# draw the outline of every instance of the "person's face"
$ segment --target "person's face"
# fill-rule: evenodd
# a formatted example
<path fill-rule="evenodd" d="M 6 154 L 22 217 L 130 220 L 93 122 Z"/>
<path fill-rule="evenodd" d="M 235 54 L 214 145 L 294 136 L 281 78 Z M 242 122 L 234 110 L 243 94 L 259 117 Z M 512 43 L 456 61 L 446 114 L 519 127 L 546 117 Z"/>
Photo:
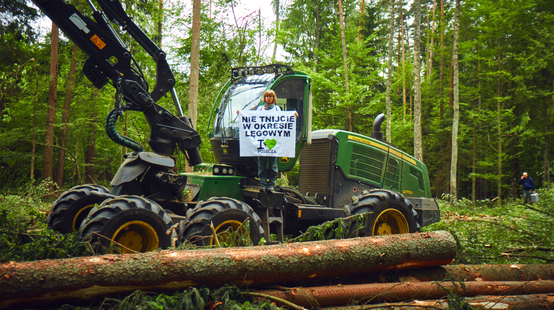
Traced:
<path fill-rule="evenodd" d="M 528 176 L 527 172 L 526 174 L 525 172 L 523 175 L 524 178 L 527 178 Z"/>
<path fill-rule="evenodd" d="M 264 97 L 264 101 L 269 104 L 274 104 L 275 102 L 275 97 L 273 95 L 269 94 L 270 95 L 265 95 Z"/>

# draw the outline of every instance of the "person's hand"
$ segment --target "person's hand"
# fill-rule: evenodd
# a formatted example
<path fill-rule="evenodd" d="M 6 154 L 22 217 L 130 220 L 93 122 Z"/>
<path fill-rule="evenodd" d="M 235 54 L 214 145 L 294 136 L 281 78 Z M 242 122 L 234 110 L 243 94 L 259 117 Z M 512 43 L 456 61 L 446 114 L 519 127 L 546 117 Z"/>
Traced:
<path fill-rule="evenodd" d="M 523 181 L 524 177 L 524 176 L 522 176 L 521 178 Z M 237 112 L 238 114 L 238 111 Z"/>
<path fill-rule="evenodd" d="M 535 191 L 533 191 L 533 194 L 535 194 Z"/>
<path fill-rule="evenodd" d="M 295 117 L 298 118 L 299 116 L 297 112 L 295 110 Z"/>
<path fill-rule="evenodd" d="M 236 113 L 239 114 L 239 110 L 237 110 Z"/>

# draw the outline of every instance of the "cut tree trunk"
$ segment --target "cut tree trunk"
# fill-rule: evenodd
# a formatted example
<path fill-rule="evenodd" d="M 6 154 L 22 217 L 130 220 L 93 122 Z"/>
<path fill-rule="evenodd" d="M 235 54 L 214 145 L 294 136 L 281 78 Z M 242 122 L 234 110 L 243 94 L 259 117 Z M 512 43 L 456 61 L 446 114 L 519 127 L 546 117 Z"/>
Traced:
<path fill-rule="evenodd" d="M 151 291 L 178 290 L 192 286 L 204 285 L 218 287 L 226 283 L 241 285 L 251 285 L 297 281 L 319 277 L 325 277 L 447 264 L 456 256 L 456 242 L 452 235 L 444 231 L 433 232 L 323 241 L 254 247 L 205 249 L 182 251 L 165 251 L 126 255 L 110 255 L 19 263 L 11 262 L 0 265 L 0 308 L 29 307 L 78 300 L 90 300 L 112 294 L 130 293 L 138 289 Z"/>
<path fill-rule="evenodd" d="M 451 279 L 457 281 L 523 281 L 554 280 L 554 265 L 550 264 L 532 265 L 511 264 L 507 265 L 461 265 L 453 265 L 437 266 L 409 269 L 388 271 L 376 273 L 334 277 L 333 279 L 324 278 L 305 281 L 301 281 L 303 286 L 343 285 L 367 283 L 419 282 L 442 281 L 446 279 Z"/>
<path fill-rule="evenodd" d="M 520 310 L 524 309 L 537 310 L 541 309 L 550 310 L 554 302 L 554 296 L 551 294 L 535 294 L 531 295 L 487 296 L 481 296 L 465 298 L 461 301 L 467 304 L 473 309 L 487 309 Z M 362 310 L 366 309 L 377 310 L 416 310 L 459 309 L 466 309 L 461 307 L 460 302 L 455 300 L 441 299 L 443 300 L 416 300 L 408 302 L 390 303 L 376 304 L 369 307 L 367 305 L 357 306 L 333 307 L 332 310 Z"/>
<path fill-rule="evenodd" d="M 358 285 L 346 285 L 290 289 L 286 291 L 278 290 L 272 290 L 256 291 L 259 293 L 287 300 L 297 305 L 309 308 L 313 307 L 336 306 L 352 304 L 371 304 L 385 302 L 391 302 L 417 300 L 440 299 L 453 293 L 465 297 L 472 297 L 480 295 L 531 294 L 545 294 L 554 292 L 554 281 L 543 281 L 525 282 L 517 281 L 507 282 L 501 281 L 463 282 L 458 283 L 449 281 L 450 282 L 425 282 L 362 284 Z"/>

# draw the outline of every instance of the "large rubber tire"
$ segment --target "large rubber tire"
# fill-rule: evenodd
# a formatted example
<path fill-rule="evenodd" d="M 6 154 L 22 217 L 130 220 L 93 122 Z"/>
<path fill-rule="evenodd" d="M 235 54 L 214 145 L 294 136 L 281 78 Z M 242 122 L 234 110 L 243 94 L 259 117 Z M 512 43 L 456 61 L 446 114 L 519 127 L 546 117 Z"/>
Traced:
<path fill-rule="evenodd" d="M 100 204 L 106 199 L 98 196 L 91 195 L 92 190 L 102 193 L 109 193 L 108 189 L 102 186 L 89 184 L 82 185 L 76 186 L 62 193 L 58 199 L 53 204 L 50 212 L 48 216 L 48 227 L 62 233 L 71 233 L 79 230 L 81 223 L 96 204 Z"/>
<path fill-rule="evenodd" d="M 160 248 L 165 249 L 171 246 L 171 234 L 167 234 L 173 223 L 169 215 L 155 202 L 145 198 L 137 196 L 118 196 L 118 197 L 104 201 L 101 205 L 92 209 L 89 215 L 80 228 L 81 240 L 98 240 L 100 245 L 106 249 L 114 245 L 119 246 L 122 253 L 148 252 Z"/>
<path fill-rule="evenodd" d="M 410 201 L 397 192 L 378 189 L 380 190 L 373 190 L 366 194 L 359 196 L 357 203 L 353 204 L 351 211 L 352 215 L 370 213 L 367 223 L 359 232 L 359 236 L 370 236 L 411 233 L 418 232 L 419 228 L 418 213 L 414 210 Z"/>
<path fill-rule="evenodd" d="M 249 219 L 249 236 L 253 245 L 257 245 L 264 233 L 261 223 L 261 219 L 253 210 L 250 206 L 241 201 L 230 198 L 215 198 L 215 197 L 203 202 L 199 202 L 195 208 L 187 212 L 187 221 L 181 221 L 180 230 L 180 238 L 181 242 L 188 240 L 194 244 L 202 246 L 213 246 L 216 242 L 213 237 L 211 226 L 212 222 L 217 235 L 221 238 L 221 234 L 230 228 L 235 229 L 240 229 L 245 221 Z"/>

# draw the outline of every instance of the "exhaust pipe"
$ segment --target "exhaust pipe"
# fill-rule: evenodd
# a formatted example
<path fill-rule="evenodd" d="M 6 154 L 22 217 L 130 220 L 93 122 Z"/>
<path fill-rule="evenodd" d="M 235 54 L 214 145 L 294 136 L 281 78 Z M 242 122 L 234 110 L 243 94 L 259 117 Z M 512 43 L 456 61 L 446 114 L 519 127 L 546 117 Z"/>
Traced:
<path fill-rule="evenodd" d="M 385 115 L 382 113 L 375 118 L 373 125 L 373 132 L 372 130 L 370 137 L 376 139 L 380 141 L 383 141 L 383 134 L 381 131 L 381 125 L 385 118 Z"/>

